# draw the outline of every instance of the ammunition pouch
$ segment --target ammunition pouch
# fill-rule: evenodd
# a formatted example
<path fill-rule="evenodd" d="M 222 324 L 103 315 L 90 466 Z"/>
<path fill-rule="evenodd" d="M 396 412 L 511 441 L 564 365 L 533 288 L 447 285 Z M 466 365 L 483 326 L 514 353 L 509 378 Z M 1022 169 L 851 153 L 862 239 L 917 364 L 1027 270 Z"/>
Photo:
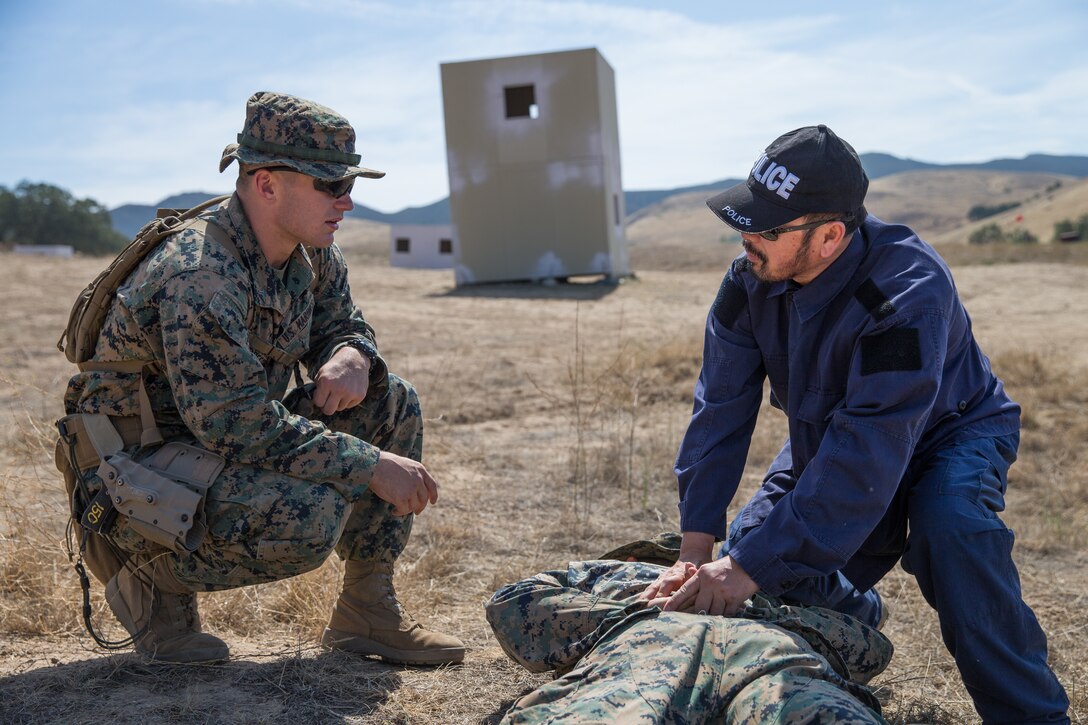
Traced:
<path fill-rule="evenodd" d="M 70 415 L 58 422 L 63 440 L 69 444 L 79 470 L 98 462 L 97 472 L 104 488 L 78 512 L 73 506 L 73 516 L 86 528 L 106 534 L 114 511 L 127 517 L 127 525 L 144 538 L 180 554 L 188 554 L 196 549 L 207 532 L 203 507 L 206 493 L 225 465 L 222 457 L 192 445 L 179 442 L 166 442 L 145 459 L 137 461 L 123 451 L 128 443 L 118 430 L 129 428 L 119 420 L 96 414 Z M 107 522 L 107 530 L 102 530 L 102 522 Z"/>

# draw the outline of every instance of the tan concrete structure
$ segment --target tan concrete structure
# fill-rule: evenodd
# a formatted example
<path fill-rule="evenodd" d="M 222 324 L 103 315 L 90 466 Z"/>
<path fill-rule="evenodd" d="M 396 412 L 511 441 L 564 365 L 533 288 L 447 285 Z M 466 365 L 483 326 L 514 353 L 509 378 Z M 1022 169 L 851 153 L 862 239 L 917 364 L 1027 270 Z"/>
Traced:
<path fill-rule="evenodd" d="M 630 274 L 623 222 L 625 214 L 621 177 L 614 71 L 595 48 L 561 52 L 441 64 L 452 222 L 459 245 L 454 261 L 457 285 L 502 281 L 559 279 L 582 275 L 603 275 L 612 279 Z"/>

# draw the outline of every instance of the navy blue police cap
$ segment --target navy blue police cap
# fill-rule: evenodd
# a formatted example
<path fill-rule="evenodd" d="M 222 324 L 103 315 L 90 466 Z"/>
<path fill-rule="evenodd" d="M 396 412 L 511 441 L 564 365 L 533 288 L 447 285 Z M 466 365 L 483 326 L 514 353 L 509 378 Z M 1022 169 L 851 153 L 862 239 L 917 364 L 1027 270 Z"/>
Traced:
<path fill-rule="evenodd" d="M 803 215 L 821 213 L 864 214 L 862 207 L 868 186 L 868 178 L 854 149 L 824 124 L 799 128 L 783 135 L 770 144 L 754 165 L 747 180 L 707 200 L 707 204 L 721 220 L 738 232 L 757 233 L 783 226 Z"/>

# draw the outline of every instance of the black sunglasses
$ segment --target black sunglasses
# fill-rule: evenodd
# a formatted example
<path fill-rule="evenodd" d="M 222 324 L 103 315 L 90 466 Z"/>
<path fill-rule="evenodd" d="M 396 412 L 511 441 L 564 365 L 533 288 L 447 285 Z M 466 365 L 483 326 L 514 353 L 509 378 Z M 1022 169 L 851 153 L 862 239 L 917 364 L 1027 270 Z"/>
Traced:
<path fill-rule="evenodd" d="M 793 226 L 779 227 L 766 231 L 755 233 L 759 236 L 768 241 L 776 241 L 780 235 L 788 232 L 814 229 L 824 224 L 838 221 L 847 223 L 848 219 L 830 219 Z"/>
<path fill-rule="evenodd" d="M 352 176 L 330 181 L 315 177 L 311 177 L 315 190 L 328 194 L 334 198 L 339 198 L 350 193 L 353 187 L 356 177 Z M 289 171 L 295 173 L 302 173 L 291 167 L 287 166 L 267 166 L 249 171 L 248 174 L 251 175 L 262 169 L 269 171 Z"/>

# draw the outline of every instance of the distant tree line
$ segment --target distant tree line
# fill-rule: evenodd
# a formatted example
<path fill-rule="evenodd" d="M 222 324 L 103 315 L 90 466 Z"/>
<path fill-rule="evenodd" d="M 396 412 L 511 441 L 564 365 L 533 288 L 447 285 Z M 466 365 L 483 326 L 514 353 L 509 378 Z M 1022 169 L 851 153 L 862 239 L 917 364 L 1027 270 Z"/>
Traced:
<path fill-rule="evenodd" d="M 48 184 L 23 181 L 12 190 L 0 185 L 0 243 L 36 245 L 70 245 L 77 251 L 89 254 L 104 254 L 121 250 L 129 240 L 112 228 L 109 210 L 91 198 L 78 200 L 65 190 Z"/>
<path fill-rule="evenodd" d="M 970 208 L 967 215 L 970 221 L 976 221 L 1008 210 L 1019 206 L 1020 202 L 1009 202 L 990 205 L 979 204 Z"/>

